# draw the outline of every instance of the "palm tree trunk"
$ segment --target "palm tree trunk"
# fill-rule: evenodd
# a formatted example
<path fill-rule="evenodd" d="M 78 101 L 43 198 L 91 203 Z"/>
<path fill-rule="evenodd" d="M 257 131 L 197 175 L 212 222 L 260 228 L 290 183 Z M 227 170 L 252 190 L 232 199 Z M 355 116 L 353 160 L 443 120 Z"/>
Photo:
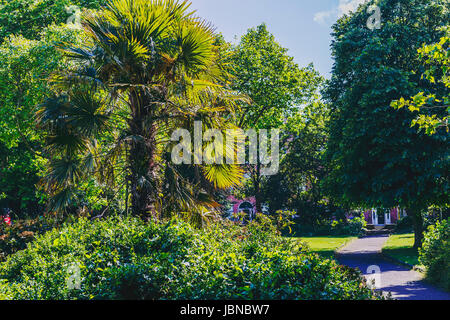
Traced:
<path fill-rule="evenodd" d="M 129 128 L 130 132 L 133 137 L 130 147 L 130 153 L 128 157 L 130 173 L 131 209 L 133 215 L 145 218 L 156 215 L 156 210 L 155 205 L 157 198 L 159 187 L 157 176 L 156 149 L 156 133 L 157 129 L 156 124 L 151 119 L 151 106 L 148 99 L 142 98 L 144 96 L 134 93 L 130 95 L 130 104 L 132 108 L 132 118 L 129 122 Z"/>

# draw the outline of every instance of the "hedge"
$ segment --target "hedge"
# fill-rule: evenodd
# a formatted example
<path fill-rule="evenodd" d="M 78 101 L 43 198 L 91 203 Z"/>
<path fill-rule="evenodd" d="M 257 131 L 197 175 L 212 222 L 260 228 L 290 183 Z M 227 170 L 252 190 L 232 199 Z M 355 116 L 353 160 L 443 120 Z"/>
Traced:
<path fill-rule="evenodd" d="M 9 256 L 6 261 L 0 264 L 0 298 L 15 299 L 240 299 L 381 299 L 380 295 L 368 287 L 360 273 L 354 269 L 337 265 L 335 261 L 321 258 L 315 254 L 308 252 L 306 247 L 277 235 L 276 230 L 266 223 L 251 223 L 246 226 L 223 223 L 204 230 L 199 230 L 184 222 L 177 220 L 161 223 L 146 223 L 134 218 L 114 217 L 99 221 L 90 221 L 83 219 L 48 232 L 38 237 L 23 250 Z M 73 286 L 75 274 L 81 286 Z"/>

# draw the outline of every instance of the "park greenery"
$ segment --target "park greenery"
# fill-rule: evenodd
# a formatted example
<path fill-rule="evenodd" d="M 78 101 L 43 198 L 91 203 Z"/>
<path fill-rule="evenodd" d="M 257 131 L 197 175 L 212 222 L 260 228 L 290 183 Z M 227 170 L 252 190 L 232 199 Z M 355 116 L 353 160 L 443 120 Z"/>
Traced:
<path fill-rule="evenodd" d="M 450 219 L 439 221 L 434 225 L 429 226 L 424 238 L 423 246 L 419 250 L 419 262 L 426 267 L 427 277 L 432 281 L 448 291 L 450 290 L 450 242 Z"/>
<path fill-rule="evenodd" d="M 450 61 L 450 56 L 449 52 L 450 36 L 443 36 L 439 42 L 431 45 L 424 45 L 418 50 L 419 56 L 426 68 L 423 77 L 436 87 L 433 93 L 425 94 L 424 92 L 420 92 L 414 96 L 409 101 L 402 98 L 391 103 L 392 107 L 399 109 L 406 107 L 412 112 L 420 112 L 419 116 L 412 121 L 412 125 L 424 129 L 427 134 L 435 134 L 438 129 L 445 128 L 446 132 L 449 133 L 448 115 L 450 112 L 450 98 L 447 91 L 450 87 L 449 69 Z"/>
<path fill-rule="evenodd" d="M 445 0 L 376 0 L 383 13 L 382 28 L 373 30 L 366 28 L 368 2 L 333 24 L 331 49 L 334 65 L 328 81 L 312 65 L 298 66 L 264 23 L 248 30 L 236 43 L 228 43 L 212 24 L 195 15 L 189 1 L 158 0 L 0 0 L 0 214 L 12 217 L 11 226 L 0 220 L 0 299 L 381 299 L 356 270 L 338 265 L 332 258 L 334 250 L 363 233 L 367 225 L 362 212 L 371 208 L 405 208 L 408 216 L 399 222 L 399 228 L 412 229 L 407 239 L 399 234 L 386 249 L 403 256 L 412 252 L 426 268 L 428 277 L 448 288 L 450 255 L 448 241 L 449 176 L 448 120 L 450 7 Z M 280 130 L 280 171 L 268 177 L 261 174 L 262 163 L 227 164 L 208 163 L 176 164 L 172 161 L 172 132 L 180 127 L 193 134 L 199 120 L 202 133 L 209 129 Z M 231 221 L 226 218 L 230 196 L 241 199 L 255 196 L 256 220 Z M 71 264 L 80 266 L 83 282 L 80 290 L 70 290 L 64 285 L 71 273 L 67 269 Z M 205 159 L 214 158 L 218 151 L 206 144 L 200 147 Z M 223 153 L 234 156 L 237 150 L 224 148 Z"/>
<path fill-rule="evenodd" d="M 422 62 L 417 53 L 424 43 L 432 44 L 438 42 L 444 35 L 449 19 L 448 3 L 437 1 L 411 0 L 404 1 L 385 1 L 377 2 L 383 14 L 383 28 L 371 31 L 361 27 L 365 18 L 364 10 L 359 10 L 355 14 L 341 18 L 333 27 L 332 54 L 335 60 L 332 77 L 325 91 L 325 97 L 331 108 L 330 132 L 325 156 L 330 171 L 323 181 L 326 192 L 336 201 L 351 207 L 403 207 L 414 220 L 415 232 L 415 248 L 420 247 L 423 236 L 423 212 L 431 205 L 447 206 L 449 186 L 448 175 L 448 134 L 444 131 L 432 135 L 418 134 L 416 128 L 410 128 L 415 115 L 403 108 L 395 112 L 390 106 L 392 101 L 405 96 L 411 96 L 428 88 L 430 84 L 422 82 Z"/>
<path fill-rule="evenodd" d="M 319 300 L 323 299 L 354 300 L 381 299 L 380 295 L 373 292 L 369 287 L 362 285 L 359 273 L 350 268 L 337 265 L 335 261 L 322 258 L 308 251 L 300 244 L 278 236 L 277 230 L 263 218 L 260 223 L 252 223 L 243 228 L 230 224 L 224 225 L 218 224 L 205 231 L 196 229 L 186 222 L 175 220 L 164 223 L 145 223 L 139 218 L 109 218 L 93 222 L 86 219 L 53 230 L 40 237 L 26 249 L 14 255 L 0 267 L 0 278 L 8 280 L 0 285 L 0 297 L 16 299 L 300 299 Z M 80 264 L 83 283 L 80 290 L 69 290 L 65 284 L 70 275 L 65 265 Z M 52 274 L 51 279 L 45 274 Z"/>
<path fill-rule="evenodd" d="M 413 267 L 420 267 L 418 250 L 413 247 L 414 243 L 414 233 L 398 233 L 390 236 L 388 240 L 383 247 L 382 251 L 384 255 Z"/>

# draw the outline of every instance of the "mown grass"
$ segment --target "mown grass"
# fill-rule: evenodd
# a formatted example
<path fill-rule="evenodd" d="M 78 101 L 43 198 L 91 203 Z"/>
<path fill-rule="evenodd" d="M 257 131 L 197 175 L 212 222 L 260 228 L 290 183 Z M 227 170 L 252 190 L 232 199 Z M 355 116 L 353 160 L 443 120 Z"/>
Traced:
<path fill-rule="evenodd" d="M 406 233 L 404 234 L 395 234 L 390 236 L 388 240 L 385 244 L 382 250 L 384 254 L 392 258 L 402 262 L 414 266 L 419 266 L 418 254 L 417 250 L 413 248 L 414 240 L 414 233 Z"/>
<path fill-rule="evenodd" d="M 322 236 L 320 237 L 306 237 L 294 238 L 301 241 L 307 243 L 312 252 L 318 253 L 320 255 L 327 258 L 334 258 L 334 252 L 339 248 L 356 238 L 357 237 L 351 236 Z"/>

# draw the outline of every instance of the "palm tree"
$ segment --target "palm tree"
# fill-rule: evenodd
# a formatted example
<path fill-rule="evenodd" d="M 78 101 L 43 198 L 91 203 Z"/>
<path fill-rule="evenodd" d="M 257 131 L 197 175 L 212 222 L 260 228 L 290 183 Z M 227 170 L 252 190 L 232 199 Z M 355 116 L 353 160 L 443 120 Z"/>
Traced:
<path fill-rule="evenodd" d="M 189 166 L 176 166 L 171 163 L 168 154 L 170 131 L 177 127 L 191 128 L 194 120 L 203 120 L 203 126 L 224 129 L 232 127 L 231 121 L 234 110 L 245 97 L 227 89 L 230 77 L 224 64 L 225 57 L 215 42 L 216 36 L 211 26 L 188 10 L 190 5 L 187 1 L 165 0 L 110 0 L 101 12 L 85 14 L 82 20 L 82 28 L 86 36 L 84 45 L 62 49 L 74 68 L 55 74 L 52 79 L 56 93 L 38 108 L 37 123 L 48 131 L 47 149 L 52 158 L 45 181 L 47 188 L 52 196 L 51 208 L 59 211 L 72 203 L 77 184 L 91 174 L 95 174 L 99 181 L 113 184 L 121 169 L 125 171 L 126 180 L 129 184 L 132 213 L 136 215 L 156 214 L 166 207 L 172 210 L 188 210 L 198 204 L 214 206 L 211 190 L 218 187 L 225 188 L 238 184 L 242 173 L 239 167 L 227 165 Z"/>

